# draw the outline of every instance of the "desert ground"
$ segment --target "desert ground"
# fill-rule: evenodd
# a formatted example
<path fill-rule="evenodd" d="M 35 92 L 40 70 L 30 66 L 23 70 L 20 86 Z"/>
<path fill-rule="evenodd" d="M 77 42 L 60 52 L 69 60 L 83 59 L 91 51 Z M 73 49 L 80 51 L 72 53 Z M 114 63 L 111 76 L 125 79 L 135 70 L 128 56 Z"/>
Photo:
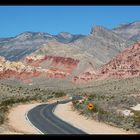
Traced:
<path fill-rule="evenodd" d="M 83 130 L 89 134 L 135 134 L 135 132 L 128 132 L 120 128 L 117 128 L 106 124 L 101 122 L 98 122 L 92 119 L 88 119 L 84 116 L 80 115 L 79 114 L 77 111 L 73 111 L 72 108 L 72 104 L 71 102 L 66 104 L 61 104 L 57 106 L 54 112 L 55 114 L 56 115 L 63 120 L 76 127 L 78 127 L 78 128 Z"/>
<path fill-rule="evenodd" d="M 72 106 L 72 102 L 65 104 L 59 104 L 56 108 L 54 112 L 55 115 L 63 120 L 76 127 L 80 129 L 81 129 L 89 134 L 137 134 L 134 132 L 128 132 L 120 128 L 117 128 L 106 124 L 101 122 L 98 122 L 92 119 L 88 119 L 84 116 L 80 115 L 77 111 L 73 111 Z M 10 109 L 8 116 L 8 121 L 7 121 L 5 126 L 5 130 L 0 133 L 2 134 L 40 134 L 40 132 L 32 125 L 26 119 L 26 114 L 29 110 L 38 105 L 42 103 L 33 103 L 31 104 L 21 104 L 14 107 Z M 57 100 L 52 100 L 48 103 L 52 103 L 56 101 Z"/>

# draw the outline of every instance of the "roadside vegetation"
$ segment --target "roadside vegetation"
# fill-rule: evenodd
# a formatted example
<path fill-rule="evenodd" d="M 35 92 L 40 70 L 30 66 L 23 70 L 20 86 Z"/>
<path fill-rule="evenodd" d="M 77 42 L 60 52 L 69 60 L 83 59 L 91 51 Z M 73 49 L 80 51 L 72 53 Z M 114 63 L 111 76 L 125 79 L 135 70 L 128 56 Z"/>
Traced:
<path fill-rule="evenodd" d="M 78 111 L 81 115 L 85 115 L 86 117 L 94 119 L 98 121 L 104 122 L 114 126 L 120 127 L 129 130 L 134 129 L 140 132 L 140 111 L 135 111 L 130 108 L 140 103 L 140 77 L 134 77 L 136 78 L 118 79 L 113 79 L 101 81 L 95 81 L 91 83 L 80 85 L 73 86 L 66 83 L 66 87 L 63 82 L 56 81 L 56 84 L 52 84 L 46 83 L 40 85 L 36 85 L 22 84 L 16 81 L 0 81 L 0 124 L 4 123 L 9 109 L 15 104 L 32 102 L 46 102 L 50 99 L 62 97 L 66 95 L 79 95 L 85 98 L 80 101 L 76 101 L 78 100 L 73 101 L 73 109 Z M 90 102 L 95 107 L 91 110 L 88 109 L 87 106 Z M 124 111 L 128 110 L 131 112 L 130 115 L 124 115 Z"/>
<path fill-rule="evenodd" d="M 35 102 L 47 102 L 49 99 L 58 98 L 66 95 L 65 92 L 61 91 L 48 90 L 43 88 L 28 86 L 30 85 L 23 85 L 16 83 L 9 83 L 4 81 L 0 81 L 0 124 L 3 124 L 6 119 L 7 119 L 6 114 L 8 113 L 9 107 L 10 109 L 13 105 L 21 103 L 27 103 L 32 101 Z"/>
<path fill-rule="evenodd" d="M 118 80 L 112 79 L 104 81 L 97 81 L 93 83 L 89 86 L 83 88 L 73 89 L 75 92 L 75 95 L 80 95 L 84 97 L 82 98 L 85 98 L 80 101 L 73 101 L 73 106 L 75 110 L 79 111 L 79 113 L 93 119 L 107 123 L 111 125 L 123 128 L 127 130 L 134 129 L 140 132 L 140 111 L 136 111 L 131 109 L 131 107 L 140 104 L 140 77 L 134 77 L 136 78 L 131 78 Z M 95 107 L 91 110 L 88 109 L 87 106 L 90 102 Z M 124 112 L 129 112 L 131 113 L 126 113 Z"/>

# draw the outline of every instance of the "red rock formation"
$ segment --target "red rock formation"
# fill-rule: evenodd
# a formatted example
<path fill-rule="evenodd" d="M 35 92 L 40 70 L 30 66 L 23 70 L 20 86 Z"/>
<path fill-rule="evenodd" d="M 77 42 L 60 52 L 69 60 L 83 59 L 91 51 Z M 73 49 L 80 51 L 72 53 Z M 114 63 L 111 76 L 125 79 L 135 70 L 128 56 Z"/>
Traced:
<path fill-rule="evenodd" d="M 49 77 L 63 78 L 72 73 L 72 72 L 77 66 L 79 62 L 80 61 L 69 57 L 51 56 L 41 56 L 38 58 L 37 58 L 33 56 L 34 57 L 27 57 L 26 60 L 27 65 L 29 65 L 37 67 L 42 67 L 40 66 L 44 64 L 43 63 L 48 61 L 52 63 L 51 64 L 49 68 L 46 68 L 49 70 L 53 72 L 55 74 L 50 74 Z M 63 72 L 66 74 L 61 74 L 55 73 L 57 71 Z"/>
<path fill-rule="evenodd" d="M 51 78 L 61 78 L 61 79 L 65 78 L 73 72 L 73 71 L 77 66 L 79 62 L 80 61 L 69 57 L 51 56 L 35 55 L 37 56 L 30 56 L 26 57 L 24 63 L 15 63 L 17 62 L 12 63 L 9 61 L 6 62 L 7 64 L 1 67 L 2 72 L 1 73 L 0 78 L 7 78 L 14 77 L 22 80 L 23 81 L 27 81 L 28 78 L 28 80 L 31 78 L 41 76 Z M 86 81 L 90 79 L 90 73 L 88 72 L 84 74 L 88 76 L 87 78 L 86 76 Z M 45 65 L 43 64 L 47 61 L 49 61 L 49 67 L 46 66 L 47 68 L 45 69 Z M 6 61 L 5 59 L 1 58 L 1 61 Z M 84 79 L 84 77 L 79 78 L 82 79 Z M 41 66 L 43 66 L 43 70 L 42 68 Z M 8 66 L 8 70 L 7 68 Z M 5 69 L 6 67 L 6 71 Z"/>
<path fill-rule="evenodd" d="M 48 74 L 48 78 L 61 78 L 62 79 L 66 77 L 66 75 L 64 74 L 59 73 L 55 73 L 53 74 Z"/>
<path fill-rule="evenodd" d="M 108 78 L 125 78 L 129 77 L 140 76 L 140 40 L 133 45 L 128 48 L 127 48 L 113 59 L 108 63 L 103 66 L 100 70 L 96 71 L 96 74 L 91 74 L 89 70 L 89 73 L 88 71 L 79 75 L 80 76 L 75 76 L 73 80 L 76 83 L 80 83 L 89 81 L 94 80 L 102 80 Z"/>
<path fill-rule="evenodd" d="M 51 78 L 65 78 L 73 72 L 73 71 L 77 66 L 79 62 L 80 61 L 69 57 L 51 56 L 46 56 L 40 55 L 38 56 L 31 56 L 26 58 L 25 61 L 26 66 L 23 63 L 19 62 L 13 62 L 7 61 L 2 57 L 0 57 L 0 79 L 1 79 L 13 77 L 26 81 L 25 80 L 35 77 L 41 76 Z M 133 45 L 131 47 L 127 48 L 108 63 L 105 65 L 99 70 L 95 72 L 93 69 L 88 69 L 79 75 L 76 75 L 72 80 L 76 83 L 87 82 L 92 80 L 99 79 L 99 80 L 109 78 L 111 77 L 116 78 L 123 78 L 136 76 L 140 76 L 140 41 L 138 42 L 137 42 Z M 48 68 L 42 69 L 41 67 L 45 62 L 49 62 L 49 64 Z"/>
<path fill-rule="evenodd" d="M 95 75 L 95 70 L 94 72 L 88 71 L 86 71 L 78 76 L 74 76 L 73 81 L 76 83 L 85 83 L 94 79 Z"/>
<path fill-rule="evenodd" d="M 34 77 L 40 76 L 41 72 L 36 72 L 38 71 L 34 72 L 25 72 L 27 71 L 23 72 L 19 72 L 12 70 L 8 70 L 10 69 L 3 71 L 0 72 L 0 79 L 2 79 L 13 78 L 11 77 L 16 78 L 22 80 Z"/>
<path fill-rule="evenodd" d="M 140 41 L 137 42 L 133 45 L 131 47 L 127 48 L 121 53 L 118 55 L 112 60 L 107 64 L 102 67 L 99 73 L 99 77 L 105 76 L 104 77 L 106 78 L 111 77 L 120 78 L 124 78 L 136 76 L 140 76 Z"/>

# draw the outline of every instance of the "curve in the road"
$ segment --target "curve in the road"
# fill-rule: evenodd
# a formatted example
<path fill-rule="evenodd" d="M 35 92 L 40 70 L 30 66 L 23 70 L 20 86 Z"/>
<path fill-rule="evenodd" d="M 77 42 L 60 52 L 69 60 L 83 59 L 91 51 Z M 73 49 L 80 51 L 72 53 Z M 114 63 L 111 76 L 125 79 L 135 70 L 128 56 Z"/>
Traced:
<path fill-rule="evenodd" d="M 52 103 L 54 104 L 43 104 L 36 107 L 30 110 L 27 114 L 28 120 L 37 128 L 43 133 L 46 134 L 85 134 L 87 133 L 67 123 L 60 119 L 55 115 L 54 116 L 53 111 L 57 105 L 57 103 Z M 61 101 L 60 103 L 63 104 L 61 103 L 66 103 L 69 101 Z"/>

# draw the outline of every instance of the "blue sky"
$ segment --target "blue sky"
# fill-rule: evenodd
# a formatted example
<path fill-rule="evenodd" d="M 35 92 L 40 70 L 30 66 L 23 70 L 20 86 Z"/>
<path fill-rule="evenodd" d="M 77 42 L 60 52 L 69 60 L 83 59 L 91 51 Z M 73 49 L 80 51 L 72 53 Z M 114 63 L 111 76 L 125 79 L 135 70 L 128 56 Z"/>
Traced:
<path fill-rule="evenodd" d="M 127 23 L 140 20 L 140 6 L 0 6 L 0 37 L 10 37 L 15 36 L 21 33 L 26 31 L 43 32 L 47 32 L 51 34 L 57 34 L 60 32 L 69 32 L 75 34 L 89 34 L 92 26 L 95 25 L 101 25 L 105 27 L 110 29 L 122 23 Z"/>

